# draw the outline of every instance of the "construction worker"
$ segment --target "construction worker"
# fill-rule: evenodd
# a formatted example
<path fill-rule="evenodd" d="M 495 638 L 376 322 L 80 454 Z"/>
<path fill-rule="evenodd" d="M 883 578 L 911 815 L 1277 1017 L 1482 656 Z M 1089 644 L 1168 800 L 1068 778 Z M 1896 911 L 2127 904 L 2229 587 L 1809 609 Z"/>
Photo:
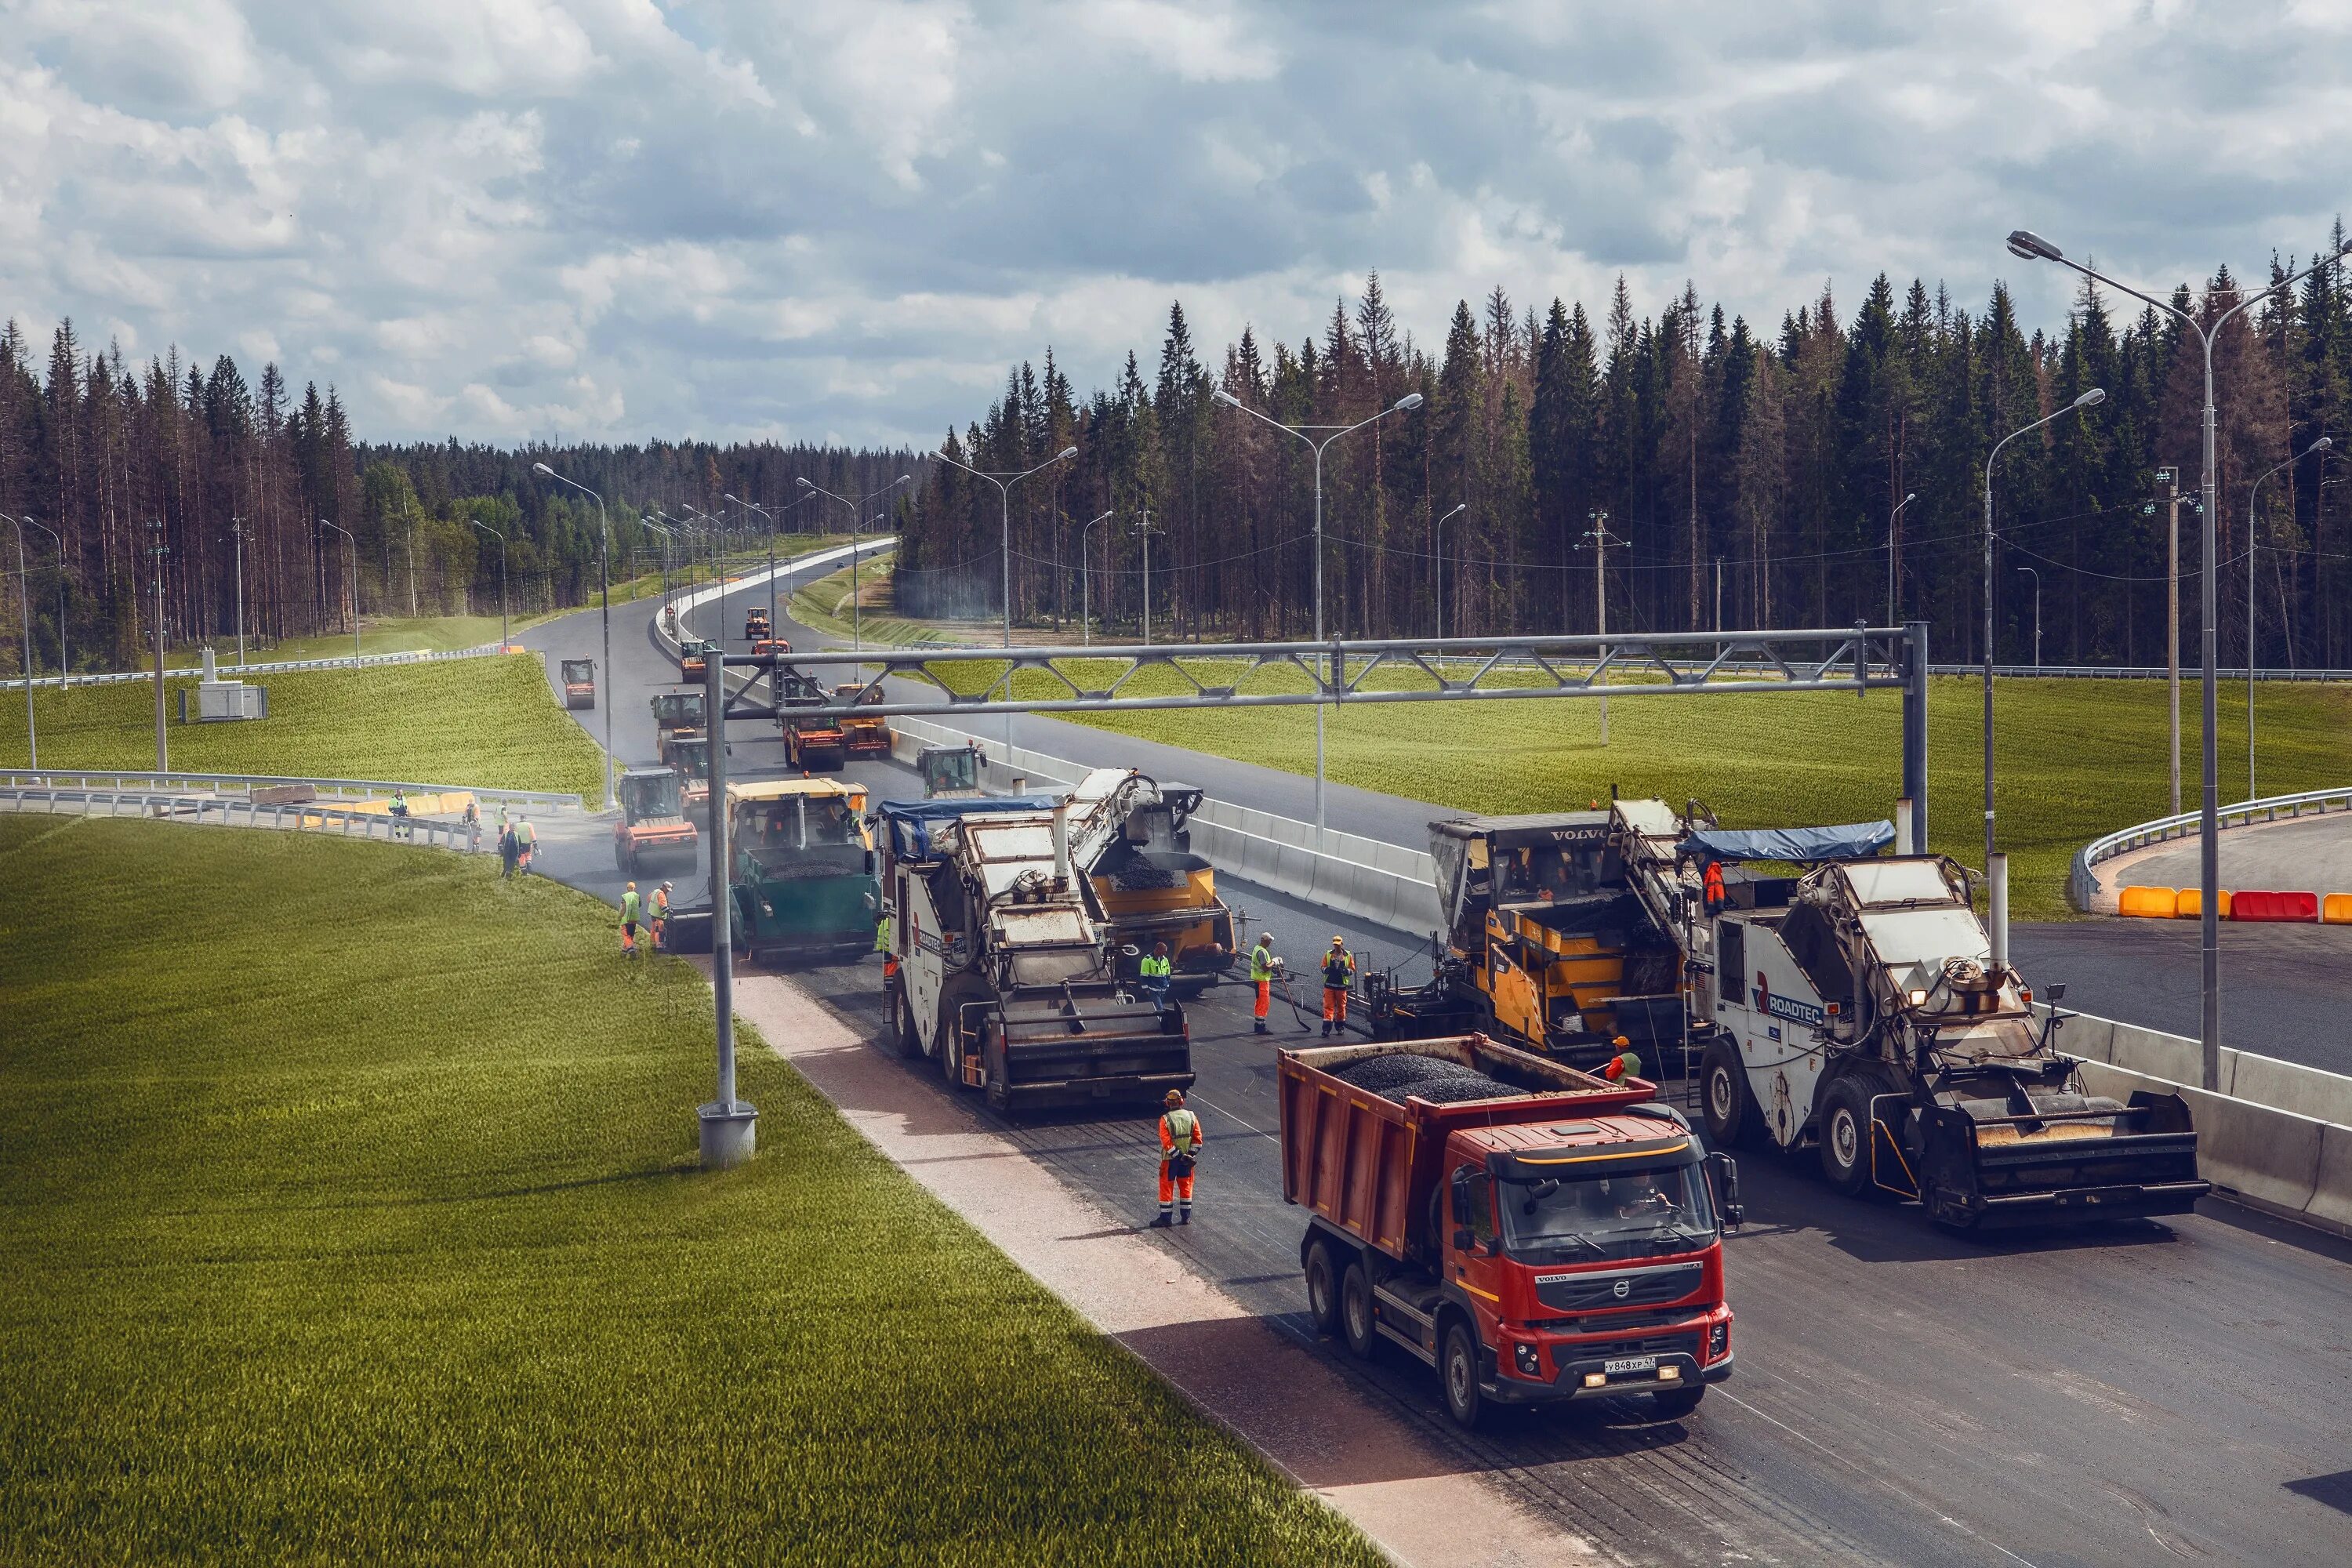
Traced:
<path fill-rule="evenodd" d="M 1150 1227 L 1157 1228 L 1189 1224 L 1194 1191 L 1194 1167 L 1204 1140 L 1198 1117 L 1185 1109 L 1182 1092 L 1171 1089 L 1162 1100 L 1165 1108 L 1158 1126 L 1162 1156 L 1159 1171 L 1159 1212 Z"/>
<path fill-rule="evenodd" d="M 409 809 L 404 791 L 396 787 L 391 799 L 389 809 L 390 815 L 394 820 L 394 829 L 396 837 L 404 840 L 410 837 L 412 831 L 408 824 Z"/>
<path fill-rule="evenodd" d="M 521 817 L 515 830 L 519 864 L 525 874 L 530 871 L 535 851 L 536 831 L 527 815 Z"/>
<path fill-rule="evenodd" d="M 1612 1042 L 1619 1053 L 1603 1067 L 1602 1077 L 1612 1084 L 1641 1077 L 1642 1064 L 1638 1055 L 1630 1048 L 1630 1039 L 1622 1035 L 1615 1037 Z"/>
<path fill-rule="evenodd" d="M 650 926 L 655 952 L 666 951 L 666 938 L 670 909 L 672 882 L 666 879 L 653 893 L 650 908 Z"/>
<path fill-rule="evenodd" d="M 1721 910 L 1726 901 L 1725 881 L 1721 861 L 1710 858 L 1706 865 L 1703 876 L 1704 902 L 1705 911 L 1710 916 Z"/>
<path fill-rule="evenodd" d="M 520 857 L 520 846 L 513 827 L 502 820 L 498 833 L 498 849 L 502 862 L 501 879 L 510 879 L 514 874 Z"/>
<path fill-rule="evenodd" d="M 621 900 L 621 926 L 623 936 L 623 950 L 625 955 L 636 955 L 638 952 L 635 934 L 643 911 L 643 904 L 635 881 L 629 881 Z"/>
<path fill-rule="evenodd" d="M 1172 978 L 1172 967 L 1166 941 L 1155 942 L 1153 952 L 1139 960 L 1139 974 L 1141 990 L 1155 1005 L 1165 1007 Z"/>
<path fill-rule="evenodd" d="M 879 913 L 877 924 L 874 951 L 884 955 L 887 967 L 892 948 L 893 919 L 888 910 L 884 908 Z"/>
<path fill-rule="evenodd" d="M 1251 952 L 1249 975 L 1254 990 L 1254 1032 L 1262 1035 L 1269 1033 L 1268 1016 L 1270 1006 L 1271 984 L 1276 964 L 1270 931 L 1262 931 Z"/>
<path fill-rule="evenodd" d="M 1343 1033 L 1347 1015 L 1349 993 L 1355 970 L 1355 960 L 1346 949 L 1344 936 L 1335 935 L 1323 963 L 1323 1036 Z"/>
<path fill-rule="evenodd" d="M 469 853 L 478 851 L 481 834 L 481 819 L 477 802 L 469 796 L 464 811 L 462 819 L 468 832 Z"/>

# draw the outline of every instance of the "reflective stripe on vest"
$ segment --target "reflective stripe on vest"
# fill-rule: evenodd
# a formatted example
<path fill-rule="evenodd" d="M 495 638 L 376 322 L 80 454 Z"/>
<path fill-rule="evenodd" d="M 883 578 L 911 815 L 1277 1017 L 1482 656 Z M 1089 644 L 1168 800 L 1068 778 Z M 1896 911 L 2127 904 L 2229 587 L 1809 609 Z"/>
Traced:
<path fill-rule="evenodd" d="M 1338 989 L 1346 988 L 1353 970 L 1352 957 L 1342 952 L 1327 958 L 1323 967 L 1324 982 L 1328 988 Z"/>
<path fill-rule="evenodd" d="M 1144 978 L 1167 978 L 1171 973 L 1171 960 L 1148 955 L 1139 961 L 1139 974 Z"/>
<path fill-rule="evenodd" d="M 1164 1113 L 1162 1122 L 1171 1144 L 1171 1152 L 1190 1152 L 1192 1143 L 1199 1135 L 1198 1118 L 1187 1110 L 1176 1109 Z"/>

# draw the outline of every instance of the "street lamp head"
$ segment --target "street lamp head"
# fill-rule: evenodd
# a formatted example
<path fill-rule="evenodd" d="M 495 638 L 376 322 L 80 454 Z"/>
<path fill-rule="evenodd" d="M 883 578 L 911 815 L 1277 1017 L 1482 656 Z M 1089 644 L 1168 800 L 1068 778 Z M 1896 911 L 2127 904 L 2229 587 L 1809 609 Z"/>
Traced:
<path fill-rule="evenodd" d="M 555 477 L 552 470 L 543 462 L 534 462 L 533 467 L 534 471 L 551 478 Z"/>
<path fill-rule="evenodd" d="M 1904 497 L 1903 503 L 1906 505 L 1916 500 L 1916 492 L 1908 493 Z"/>
<path fill-rule="evenodd" d="M 1243 406 L 1239 400 L 1227 389 L 1221 387 L 1213 390 L 1213 400 L 1239 408 Z"/>
<path fill-rule="evenodd" d="M 902 484 L 911 482 L 911 475 L 902 474 L 894 480 L 893 484 Z"/>
<path fill-rule="evenodd" d="M 1056 455 L 1055 461 L 1065 460 L 1075 457 L 1077 453 L 1077 448 L 1074 444 L 1066 447 Z"/>
<path fill-rule="evenodd" d="M 2332 446 L 2332 437 L 2322 436 L 2315 441 L 2307 450 L 2306 455 L 2329 449 Z"/>
<path fill-rule="evenodd" d="M 796 479 L 797 486 L 803 490 L 813 490 L 814 487 L 805 477 L 801 477 Z"/>
<path fill-rule="evenodd" d="M 2106 395 L 2103 388 L 2095 387 L 2085 391 L 2075 399 L 2071 406 L 2077 409 L 2095 406 L 2103 403 Z"/>
<path fill-rule="evenodd" d="M 2029 230 L 2020 229 L 2011 232 L 2007 240 L 2007 247 L 2011 253 L 2021 258 L 2058 260 L 2063 259 L 2063 254 L 2058 247 Z"/>
<path fill-rule="evenodd" d="M 1393 406 L 1392 411 L 1410 411 L 1419 408 L 1423 401 L 1423 395 L 1417 392 L 1405 395 Z"/>

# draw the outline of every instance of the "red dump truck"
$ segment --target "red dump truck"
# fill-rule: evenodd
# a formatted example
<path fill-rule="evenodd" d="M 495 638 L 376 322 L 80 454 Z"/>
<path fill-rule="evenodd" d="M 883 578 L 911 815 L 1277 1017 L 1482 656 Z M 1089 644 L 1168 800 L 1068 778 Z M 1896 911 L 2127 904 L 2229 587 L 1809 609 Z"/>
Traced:
<path fill-rule="evenodd" d="M 1313 1321 L 1366 1359 L 1385 1338 L 1438 1373 L 1450 1415 L 1468 1427 L 1489 1403 L 1520 1405 L 1643 1394 L 1668 1419 L 1689 1414 L 1734 1365 L 1718 1228 L 1740 1224 L 1736 1167 L 1725 1154 L 1705 1154 L 1685 1120 L 1641 1079 L 1615 1085 L 1561 1064 L 1475 1036 L 1408 1042 L 1290 1050 L 1279 1053 L 1279 1112 L 1285 1199 L 1313 1211 L 1300 1252 Z"/>

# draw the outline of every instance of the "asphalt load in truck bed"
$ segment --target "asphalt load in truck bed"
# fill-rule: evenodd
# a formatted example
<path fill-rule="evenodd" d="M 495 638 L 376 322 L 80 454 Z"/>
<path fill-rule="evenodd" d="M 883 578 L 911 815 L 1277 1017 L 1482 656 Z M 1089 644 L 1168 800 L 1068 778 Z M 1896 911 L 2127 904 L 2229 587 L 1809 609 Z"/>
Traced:
<path fill-rule="evenodd" d="M 1452 1059 L 1392 1052 L 1330 1069 L 1333 1077 L 1400 1104 L 1413 1095 L 1433 1103 L 1446 1104 L 1517 1096 L 1525 1093 Z"/>

